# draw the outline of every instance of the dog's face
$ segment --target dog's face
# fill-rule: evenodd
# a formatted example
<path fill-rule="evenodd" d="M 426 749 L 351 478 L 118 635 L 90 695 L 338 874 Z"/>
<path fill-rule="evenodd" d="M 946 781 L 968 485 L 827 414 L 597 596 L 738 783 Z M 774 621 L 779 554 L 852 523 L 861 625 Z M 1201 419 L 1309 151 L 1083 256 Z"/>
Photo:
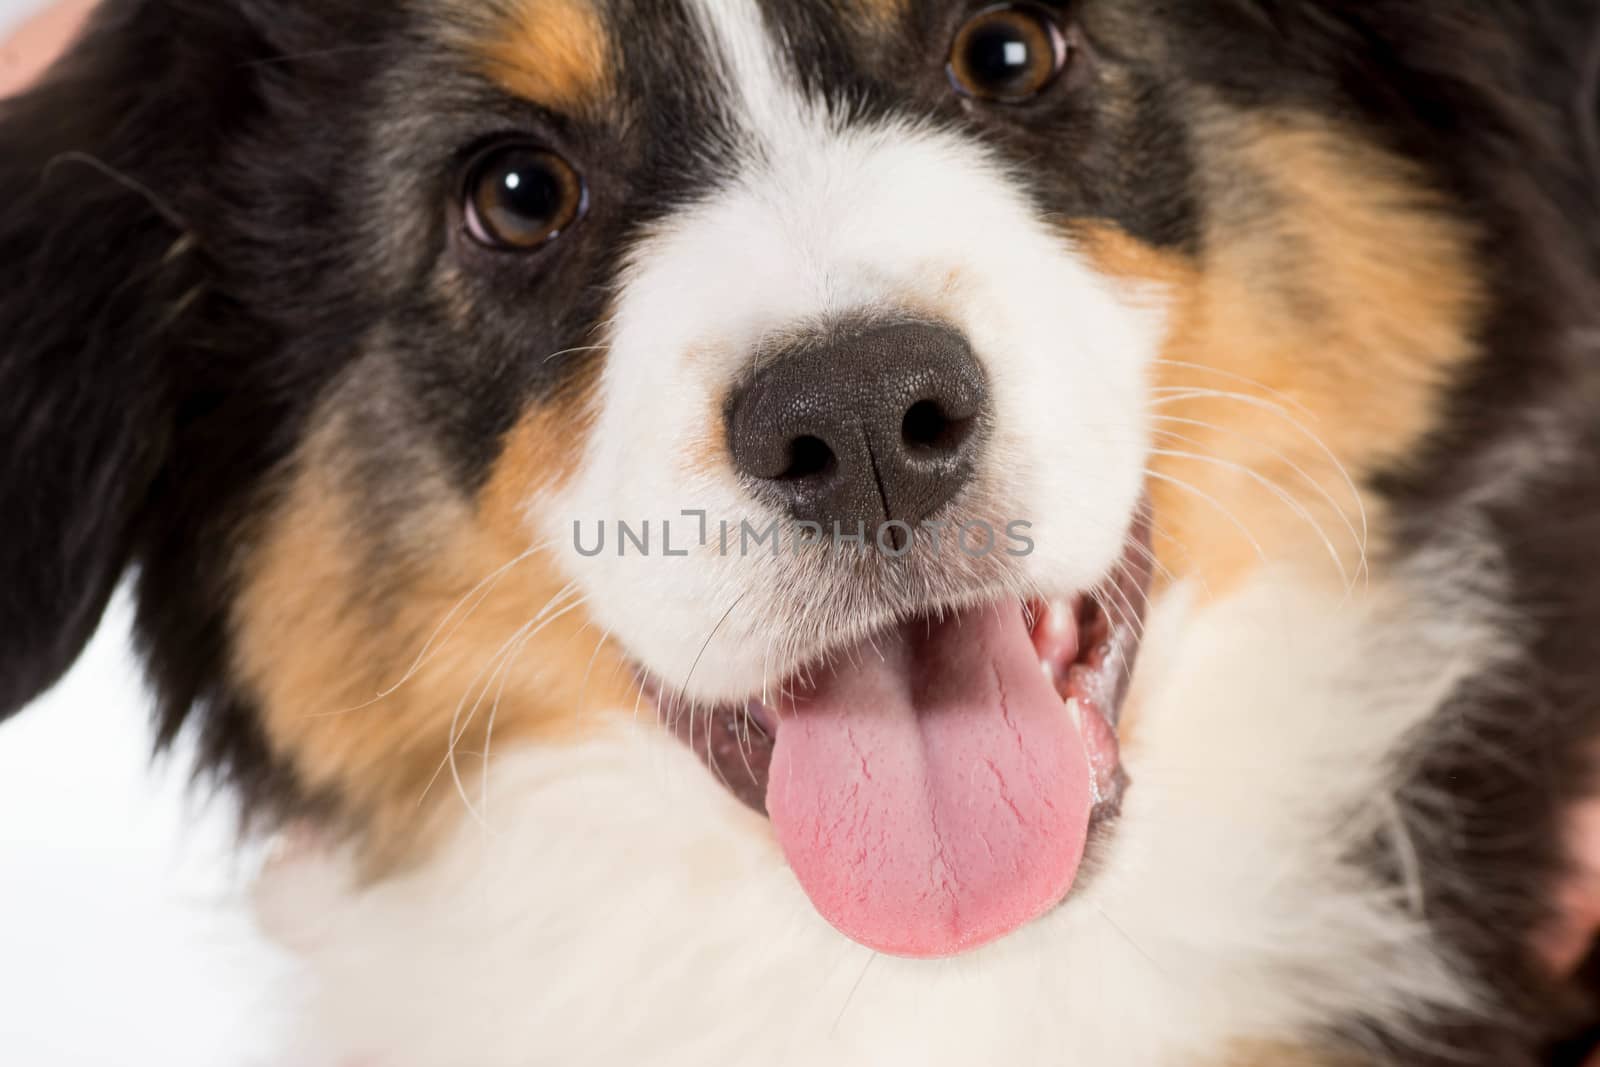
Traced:
<path fill-rule="evenodd" d="M 1048 915 L 1057 933 L 1141 877 L 1147 851 L 1173 847 L 1245 770 L 1228 764 L 1259 747 L 1268 817 L 1216 869 L 1257 871 L 1294 826 L 1363 822 L 1351 799 L 1391 781 L 1400 744 L 1470 672 L 1444 649 L 1489 646 L 1494 620 L 1453 580 L 1443 581 L 1459 627 L 1409 647 L 1420 666 L 1403 698 L 1379 665 L 1381 725 L 1320 732 L 1341 691 L 1276 717 L 1262 707 L 1364 661 L 1399 604 L 1439 592 L 1412 572 L 1417 482 L 1437 472 L 1467 396 L 1488 381 L 1501 282 L 1487 245 L 1501 230 L 1434 147 L 1419 72 L 1388 70 L 1361 40 L 1382 26 L 1311 4 L 1081 0 L 1069 3 L 455 0 L 306 12 L 291 4 L 113 5 L 54 81 L 0 114 L 34 168 L 6 168 L 6 254 L 59 275 L 117 236 L 58 225 L 93 202 L 127 235 L 100 279 L 8 316 L 37 339 L 7 373 L 24 401 L 105 430 L 65 452 L 90 483 L 50 497 L 38 523 L 76 577 L 42 576 L 18 600 L 55 624 L 14 653 L 13 703 L 68 663 L 125 561 L 140 565 L 142 619 L 172 730 L 199 706 L 209 755 L 258 798 L 355 836 L 374 871 L 421 862 L 478 798 L 493 753 L 602 746 L 638 721 L 681 738 L 735 800 L 772 816 L 742 832 L 772 838 L 820 915 L 855 941 L 898 956 L 945 956 L 977 948 Z M 1394 994 L 1450 1001 L 1422 932 L 1395 921 L 1327 966 L 1412 951 Z M 119 77 L 142 43 L 164 72 L 140 104 L 90 102 L 57 129 L 38 117 Z M 1343 609 L 1360 621 L 1277 647 L 1259 630 L 1194 620 L 1261 600 L 1306 632 Z M 123 352 L 93 385 L 61 362 L 101 328 Z M 1494 23 L 1450 21 L 1466 55 L 1499 42 Z M 63 444 L 35 426 L 22 454 L 41 469 Z M 1195 872 L 1199 901 L 1238 892 L 1235 877 Z M 1326 782 L 1318 751 L 1357 762 L 1339 787 Z M 1424 39 L 1439 28 L 1414 11 L 1393 17 Z M 1370 970 L 1333 990 L 1342 1009 Z"/>
<path fill-rule="evenodd" d="M 1262 47 L 1267 29 L 1234 6 L 1181 15 L 1129 5 L 887 5 L 856 11 L 712 4 L 629 13 L 576 3 L 430 10 L 416 15 L 419 45 L 376 74 L 347 130 L 328 225 L 306 237 L 349 255 L 367 317 L 307 414 L 291 463 L 276 470 L 250 558 L 239 560 L 231 661 L 257 692 L 273 739 L 315 783 L 348 794 L 355 752 L 407 802 L 416 786 L 366 744 L 412 746 L 431 775 L 450 710 L 497 653 L 508 653 L 498 730 L 567 729 L 578 703 L 631 707 L 634 671 L 673 709 L 742 707 L 862 650 L 901 623 L 1006 607 L 1067 604 L 1102 585 L 1122 560 L 1223 591 L 1263 556 L 1308 557 L 1331 583 L 1353 583 L 1380 526 L 1359 511 L 1354 482 L 1412 450 L 1433 423 L 1479 310 L 1468 225 L 1443 213 L 1418 170 L 1331 114 L 1331 102 L 1294 100 L 1269 65 L 1248 88 L 1215 84 L 1215 56 Z M 392 713 L 335 715 L 378 694 L 431 720 L 426 739 Z M 1138 603 L 1111 602 L 1109 613 L 1137 629 Z M 1141 556 L 1140 526 L 1153 530 L 1154 560 Z"/>

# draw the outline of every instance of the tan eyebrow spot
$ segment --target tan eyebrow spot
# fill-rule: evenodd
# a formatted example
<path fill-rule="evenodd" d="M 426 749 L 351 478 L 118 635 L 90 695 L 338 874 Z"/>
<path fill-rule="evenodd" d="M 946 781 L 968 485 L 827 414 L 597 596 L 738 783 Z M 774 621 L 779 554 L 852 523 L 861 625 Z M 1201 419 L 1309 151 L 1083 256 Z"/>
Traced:
<path fill-rule="evenodd" d="M 577 111 L 604 106 L 614 87 L 610 43 L 603 21 L 588 0 L 517 0 L 489 25 L 487 34 L 476 43 L 485 75 L 511 93 L 549 107 Z"/>
<path fill-rule="evenodd" d="M 872 27 L 881 31 L 892 29 L 898 25 L 907 13 L 907 0 L 859 0 L 857 11 L 860 17 Z"/>

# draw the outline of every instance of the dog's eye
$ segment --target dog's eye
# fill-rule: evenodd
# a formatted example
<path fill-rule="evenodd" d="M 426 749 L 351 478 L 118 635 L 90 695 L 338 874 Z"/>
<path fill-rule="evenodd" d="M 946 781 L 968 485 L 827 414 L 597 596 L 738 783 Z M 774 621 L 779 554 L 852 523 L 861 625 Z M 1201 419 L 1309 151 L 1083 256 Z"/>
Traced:
<path fill-rule="evenodd" d="M 1038 95 L 1060 76 L 1070 60 L 1070 46 L 1059 22 L 1053 14 L 1038 5 L 1024 3 L 993 6 L 974 15 L 958 30 L 947 67 L 953 86 L 963 94 L 988 102 L 1019 103 Z"/>
<path fill-rule="evenodd" d="M 587 204 L 583 180 L 569 163 L 550 151 L 526 145 L 506 145 L 489 151 L 475 162 L 468 173 L 463 208 L 467 230 L 474 239 L 487 247 L 511 251 L 531 251 L 542 247 L 566 230 L 581 216 Z"/>

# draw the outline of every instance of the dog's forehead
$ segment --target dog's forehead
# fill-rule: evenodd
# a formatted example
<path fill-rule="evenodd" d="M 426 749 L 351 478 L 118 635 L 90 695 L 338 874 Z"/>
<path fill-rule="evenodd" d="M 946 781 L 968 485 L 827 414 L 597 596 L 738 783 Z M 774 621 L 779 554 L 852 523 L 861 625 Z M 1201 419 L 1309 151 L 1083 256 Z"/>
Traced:
<path fill-rule="evenodd" d="M 510 93 L 555 112 L 600 115 L 667 105 L 688 98 L 703 106 L 744 105 L 768 92 L 820 87 L 801 75 L 800 66 L 825 67 L 840 89 L 852 80 L 879 44 L 901 37 L 911 10 L 905 0 L 449 0 L 447 18 L 474 57 L 479 72 Z"/>

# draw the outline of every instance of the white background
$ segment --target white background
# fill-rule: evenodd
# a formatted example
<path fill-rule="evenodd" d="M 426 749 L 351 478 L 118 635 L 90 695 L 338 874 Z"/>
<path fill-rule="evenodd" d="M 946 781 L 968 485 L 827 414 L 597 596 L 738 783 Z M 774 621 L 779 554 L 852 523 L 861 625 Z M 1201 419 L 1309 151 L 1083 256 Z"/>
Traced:
<path fill-rule="evenodd" d="M 84 659 L 61 685 L 17 718 L 0 725 L 0 1065 L 19 1067 L 256 1067 L 275 1027 L 263 990 L 283 963 L 257 940 L 242 909 L 244 866 L 232 858 L 230 819 L 221 803 L 210 809 L 189 789 L 183 752 L 155 766 L 149 756 L 148 702 L 128 651 L 128 605 L 120 599 Z M 0 0 L 0 36 L 41 5 L 38 0 Z"/>

